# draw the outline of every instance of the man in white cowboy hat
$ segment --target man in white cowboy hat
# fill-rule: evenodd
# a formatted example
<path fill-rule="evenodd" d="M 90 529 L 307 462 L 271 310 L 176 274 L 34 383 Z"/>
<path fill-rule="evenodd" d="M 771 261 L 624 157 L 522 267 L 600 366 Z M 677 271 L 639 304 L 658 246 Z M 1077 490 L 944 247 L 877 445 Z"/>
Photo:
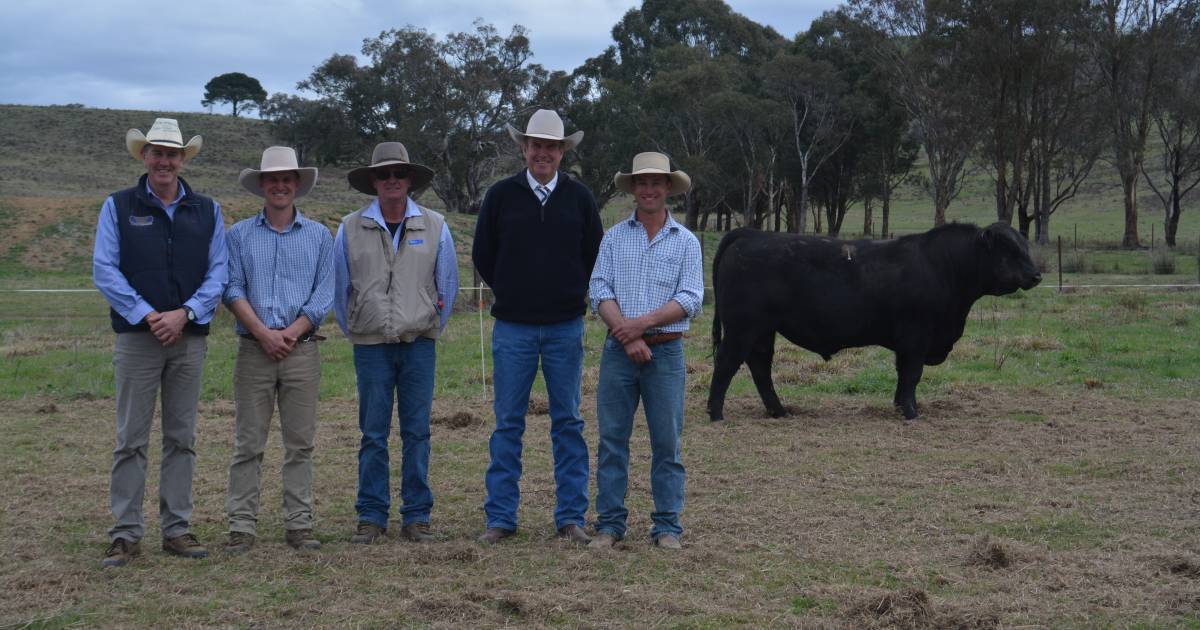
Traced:
<path fill-rule="evenodd" d="M 227 233 L 230 281 L 224 295 L 224 304 L 236 316 L 235 332 L 241 337 L 234 370 L 236 425 L 234 453 L 230 467 L 227 505 L 230 531 L 226 551 L 234 555 L 248 551 L 255 544 L 260 492 L 260 470 L 273 411 L 277 400 L 284 453 L 282 472 L 285 542 L 300 551 L 318 549 L 321 543 L 313 536 L 312 492 L 313 478 L 312 453 L 315 442 L 318 394 L 321 373 L 317 331 L 333 302 L 333 236 L 324 225 L 303 216 L 293 202 L 311 191 L 317 179 L 317 168 L 299 166 L 294 149 L 275 145 L 263 151 L 259 169 L 243 169 L 238 181 L 246 190 L 266 200 L 261 212 L 234 225 Z"/>
<path fill-rule="evenodd" d="M 109 195 L 102 206 L 97 226 L 93 265 L 94 282 L 111 306 L 109 319 L 116 334 L 114 357 L 117 427 L 109 500 L 116 523 L 109 531 L 111 543 L 101 564 L 106 568 L 124 565 L 138 555 L 145 527 L 142 512 L 149 434 L 160 387 L 162 402 L 162 456 L 159 497 L 162 549 L 170 554 L 194 558 L 206 557 L 207 551 L 191 533 L 193 446 L 208 328 L 227 280 L 227 257 L 223 219 L 218 202 L 197 193 L 178 175 L 183 165 L 199 151 L 203 140 L 197 135 L 185 144 L 176 121 L 159 117 L 146 135 L 133 128 L 126 133 L 126 146 L 131 155 L 144 164 L 146 171 L 135 186 Z"/>
<path fill-rule="evenodd" d="M 399 142 L 382 142 L 374 148 L 370 164 L 348 172 L 350 186 L 377 199 L 343 218 L 334 243 L 335 290 L 334 309 L 341 329 L 352 343 L 359 399 L 360 448 L 356 530 L 350 542 L 368 545 L 386 536 L 390 514 L 388 446 L 393 404 L 397 411 L 402 443 L 401 486 L 402 537 L 413 542 L 432 542 L 435 538 L 428 525 L 434 500 L 428 481 L 430 449 L 430 420 L 436 361 L 435 342 L 448 321 L 458 289 L 457 260 L 451 235 L 443 216 L 419 205 L 408 195 L 429 185 L 435 173 L 426 166 L 410 162 L 406 148 Z"/>
<path fill-rule="evenodd" d="M 565 152 L 581 142 L 583 131 L 566 136 L 561 118 L 553 111 L 539 110 L 530 117 L 524 134 L 509 124 L 508 131 L 523 153 L 527 169 L 494 184 L 486 193 L 477 221 L 472 259 L 480 275 L 496 296 L 491 312 L 495 320 L 492 338 L 495 428 L 489 444 L 491 460 L 486 476 L 486 529 L 479 541 L 490 544 L 516 534 L 523 433 L 531 389 L 540 360 L 549 399 L 557 502 L 554 518 L 558 536 L 582 545 L 590 540 L 583 528 L 588 499 L 589 462 L 580 409 L 583 348 L 583 318 L 588 278 L 604 233 L 593 194 L 583 183 L 558 169 Z"/>
<path fill-rule="evenodd" d="M 685 172 L 671 170 L 668 156 L 650 151 L 634 156 L 631 172 L 615 174 L 616 188 L 633 196 L 636 208 L 632 215 L 613 226 L 604 237 L 589 286 L 592 305 L 610 330 L 603 347 L 596 398 L 600 441 L 597 461 L 596 532 L 591 547 L 610 548 L 625 535 L 627 513 L 624 502 L 628 485 L 629 443 L 635 411 L 641 399 L 647 422 L 652 453 L 651 480 L 653 502 L 651 540 L 660 548 L 679 549 L 682 529 L 679 519 L 684 500 L 684 469 L 679 448 L 683 425 L 686 369 L 682 336 L 702 307 L 703 274 L 700 244 L 695 236 L 671 217 L 666 207 L 667 197 L 687 192 L 691 180 Z"/>

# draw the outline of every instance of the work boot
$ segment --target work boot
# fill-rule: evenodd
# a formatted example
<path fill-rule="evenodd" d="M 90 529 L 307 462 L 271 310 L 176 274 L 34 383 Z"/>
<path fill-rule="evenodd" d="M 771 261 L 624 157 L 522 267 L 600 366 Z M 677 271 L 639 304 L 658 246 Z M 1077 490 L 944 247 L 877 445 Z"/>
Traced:
<path fill-rule="evenodd" d="M 402 526 L 401 535 L 403 538 L 412 542 L 426 543 L 435 541 L 435 537 L 431 532 L 429 524 L 425 522 L 415 522 Z"/>
<path fill-rule="evenodd" d="M 287 530 L 285 536 L 286 543 L 294 549 L 304 551 L 311 551 L 320 549 L 322 543 L 313 536 L 312 529 L 299 529 L 297 530 Z"/>
<path fill-rule="evenodd" d="M 591 542 L 587 545 L 589 549 L 606 550 L 610 550 L 614 548 L 618 540 L 614 535 L 608 532 L 601 532 L 592 538 Z"/>
<path fill-rule="evenodd" d="M 195 536 L 189 532 L 185 534 L 171 538 L 164 538 L 162 544 L 162 550 L 169 554 L 189 558 L 198 559 L 207 557 L 208 553 L 207 549 L 199 543 Z"/>
<path fill-rule="evenodd" d="M 654 545 L 662 549 L 671 550 L 681 550 L 682 546 L 679 537 L 671 534 L 663 534 L 654 539 Z"/>
<path fill-rule="evenodd" d="M 102 561 L 102 569 L 108 569 L 123 566 L 127 564 L 140 554 L 140 542 L 135 541 L 131 541 L 125 538 L 119 537 L 112 540 L 106 552 L 105 557 Z"/>
<path fill-rule="evenodd" d="M 255 535 L 243 532 L 231 531 L 229 535 L 229 539 L 225 547 L 226 553 L 230 555 L 240 555 L 249 551 L 255 543 L 256 538 Z"/>
<path fill-rule="evenodd" d="M 356 544 L 371 544 L 377 542 L 382 542 L 386 535 L 386 529 L 376 524 L 369 522 L 359 522 L 357 526 L 356 533 L 351 537 L 350 542 Z"/>
<path fill-rule="evenodd" d="M 481 543 L 490 545 L 512 536 L 515 535 L 516 531 L 502 528 L 487 528 L 485 531 L 477 540 Z"/>
<path fill-rule="evenodd" d="M 558 529 L 557 534 L 558 538 L 567 540 L 580 545 L 587 545 L 591 542 L 591 538 L 587 535 L 583 528 L 575 524 L 568 524 Z"/>

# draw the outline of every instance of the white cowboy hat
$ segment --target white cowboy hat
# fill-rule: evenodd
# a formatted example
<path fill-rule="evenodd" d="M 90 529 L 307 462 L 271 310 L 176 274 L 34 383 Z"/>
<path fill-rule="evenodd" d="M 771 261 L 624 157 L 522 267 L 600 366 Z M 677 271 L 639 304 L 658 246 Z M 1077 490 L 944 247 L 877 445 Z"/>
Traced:
<path fill-rule="evenodd" d="M 163 118 L 157 118 L 146 135 L 136 129 L 128 130 L 126 136 L 126 146 L 131 155 L 137 160 L 143 160 L 142 151 L 143 147 L 148 144 L 182 149 L 185 161 L 192 158 L 200 151 L 202 144 L 202 138 L 198 135 L 192 137 L 185 146 L 183 142 L 178 123 L 175 119 Z"/>
<path fill-rule="evenodd" d="M 433 179 L 435 172 L 430 168 L 423 165 L 409 162 L 408 151 L 401 142 L 383 142 L 376 145 L 373 151 L 370 165 L 356 168 L 347 173 L 347 179 L 351 186 L 357 190 L 369 195 L 376 196 L 377 192 L 371 182 L 369 175 L 371 170 L 378 167 L 393 165 L 404 165 L 410 167 L 410 190 L 416 191 L 425 187 Z"/>
<path fill-rule="evenodd" d="M 260 181 L 260 175 L 264 173 L 293 171 L 297 173 L 299 180 L 295 194 L 297 198 L 302 197 L 311 191 L 317 180 L 318 169 L 313 167 L 299 167 L 295 151 L 291 147 L 273 146 L 266 149 L 262 155 L 260 169 L 243 169 L 239 176 L 239 182 L 246 190 L 260 197 L 265 197 Z"/>
<path fill-rule="evenodd" d="M 578 145 L 585 134 L 581 131 L 577 131 L 569 136 L 564 136 L 564 125 L 558 114 L 552 110 L 538 109 L 530 118 L 527 124 L 526 132 L 522 133 L 510 124 L 506 125 L 508 133 L 519 146 L 524 147 L 525 138 L 535 138 L 560 141 L 564 143 L 563 150 L 568 150 Z"/>
<path fill-rule="evenodd" d="M 668 196 L 685 193 L 690 189 L 691 183 L 690 177 L 684 172 L 679 170 L 671 171 L 669 159 L 665 154 L 654 152 L 644 152 L 634 155 L 631 172 L 627 174 L 618 172 L 614 177 L 614 182 L 617 188 L 626 193 L 632 193 L 634 176 L 646 174 L 661 174 L 669 177 L 671 184 L 671 188 L 668 192 Z"/>

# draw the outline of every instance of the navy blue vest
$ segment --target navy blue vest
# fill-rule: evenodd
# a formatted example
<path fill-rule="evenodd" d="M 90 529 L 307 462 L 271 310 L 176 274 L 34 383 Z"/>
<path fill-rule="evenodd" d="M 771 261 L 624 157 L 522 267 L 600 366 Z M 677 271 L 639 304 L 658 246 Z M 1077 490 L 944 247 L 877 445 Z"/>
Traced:
<path fill-rule="evenodd" d="M 211 198 L 196 193 L 180 178 L 186 194 L 175 209 L 173 222 L 146 190 L 147 175 L 143 175 L 135 186 L 113 194 L 119 237 L 119 269 L 131 286 L 159 313 L 177 309 L 199 289 L 208 270 L 209 249 L 215 226 L 214 203 Z M 149 330 L 149 325 L 144 322 L 134 325 L 110 308 L 112 327 L 118 333 Z M 209 326 L 188 321 L 184 332 L 207 335 Z"/>

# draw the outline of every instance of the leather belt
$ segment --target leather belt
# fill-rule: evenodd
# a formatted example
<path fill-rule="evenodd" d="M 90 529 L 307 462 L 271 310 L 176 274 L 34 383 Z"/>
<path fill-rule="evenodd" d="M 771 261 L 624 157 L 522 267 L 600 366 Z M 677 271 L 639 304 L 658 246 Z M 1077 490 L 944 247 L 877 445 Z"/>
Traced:
<path fill-rule="evenodd" d="M 684 334 L 681 332 L 672 332 L 668 333 L 662 333 L 647 335 L 643 336 L 643 341 L 649 346 L 656 345 L 682 338 Z"/>

